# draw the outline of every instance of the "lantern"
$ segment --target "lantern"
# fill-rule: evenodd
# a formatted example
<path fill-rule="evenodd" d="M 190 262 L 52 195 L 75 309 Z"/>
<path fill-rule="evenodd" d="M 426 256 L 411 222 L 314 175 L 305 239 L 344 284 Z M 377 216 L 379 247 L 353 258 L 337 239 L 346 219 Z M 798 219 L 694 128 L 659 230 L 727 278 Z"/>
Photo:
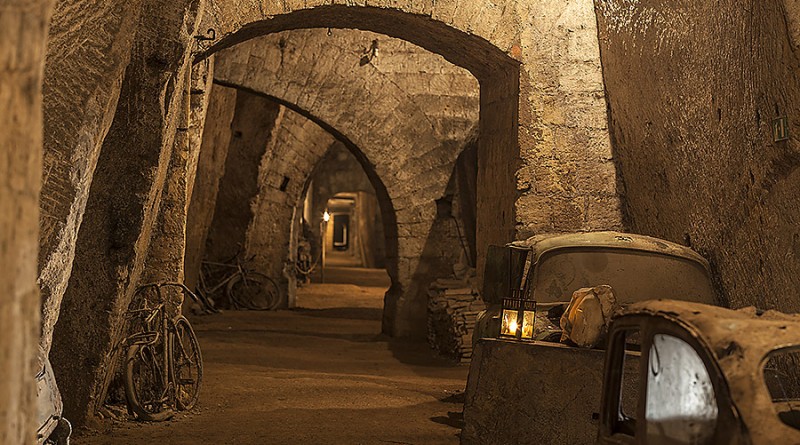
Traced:
<path fill-rule="evenodd" d="M 518 290 L 512 290 L 512 298 L 504 298 L 502 302 L 502 316 L 500 334 L 500 338 L 511 338 L 519 340 L 533 340 L 534 329 L 536 302 L 522 298 L 523 292 Z"/>

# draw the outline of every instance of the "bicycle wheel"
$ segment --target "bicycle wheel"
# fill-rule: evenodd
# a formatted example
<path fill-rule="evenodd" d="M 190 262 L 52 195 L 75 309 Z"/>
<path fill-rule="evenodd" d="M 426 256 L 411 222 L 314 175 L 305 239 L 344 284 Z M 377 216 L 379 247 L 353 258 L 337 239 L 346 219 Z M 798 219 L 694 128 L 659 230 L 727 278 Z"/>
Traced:
<path fill-rule="evenodd" d="M 198 399 L 203 373 L 203 365 L 201 353 L 198 341 L 188 320 L 182 316 L 175 318 L 174 327 L 172 350 L 173 358 L 172 362 L 175 387 L 176 403 L 178 410 L 188 410 L 195 406 Z"/>
<path fill-rule="evenodd" d="M 232 303 L 251 310 L 272 310 L 277 308 L 281 302 L 281 298 L 278 286 L 275 281 L 263 274 L 256 272 L 248 272 L 244 275 L 238 275 L 232 278 L 228 283 L 226 289 L 226 294 Z"/>
<path fill-rule="evenodd" d="M 151 345 L 135 344 L 129 347 L 126 356 L 125 377 L 124 381 L 127 401 L 130 408 L 136 415 L 138 419 L 148 421 L 162 421 L 171 418 L 175 412 L 170 405 L 170 399 L 169 388 L 164 378 L 163 351 L 159 344 Z"/>

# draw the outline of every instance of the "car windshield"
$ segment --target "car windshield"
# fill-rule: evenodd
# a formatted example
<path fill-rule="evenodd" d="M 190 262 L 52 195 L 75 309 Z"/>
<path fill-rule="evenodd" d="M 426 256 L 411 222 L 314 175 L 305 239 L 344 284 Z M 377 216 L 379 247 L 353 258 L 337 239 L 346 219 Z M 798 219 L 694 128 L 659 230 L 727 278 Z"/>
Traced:
<path fill-rule="evenodd" d="M 574 290 L 606 284 L 612 287 L 619 303 L 630 303 L 653 299 L 677 299 L 711 304 L 715 303 L 714 293 L 710 278 L 704 266 L 698 262 L 683 258 L 651 252 L 632 250 L 594 248 L 590 249 L 568 248 L 546 253 L 538 260 L 538 265 L 535 271 L 534 299 L 539 302 L 569 301 Z"/>
<path fill-rule="evenodd" d="M 800 346 L 790 347 L 771 352 L 767 357 L 763 370 L 764 379 L 772 400 L 774 409 L 779 418 L 783 423 L 796 429 L 800 429 Z"/>

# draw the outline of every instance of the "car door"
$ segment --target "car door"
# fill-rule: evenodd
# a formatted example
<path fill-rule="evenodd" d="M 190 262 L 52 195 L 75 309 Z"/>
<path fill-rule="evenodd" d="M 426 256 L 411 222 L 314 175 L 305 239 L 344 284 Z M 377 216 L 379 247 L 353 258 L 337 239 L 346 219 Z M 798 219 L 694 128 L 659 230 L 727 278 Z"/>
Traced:
<path fill-rule="evenodd" d="M 607 352 L 599 444 L 675 445 L 705 445 L 739 443 L 738 438 L 741 427 L 728 393 L 727 384 L 717 364 L 702 341 L 683 325 L 658 317 L 640 315 L 623 317 L 614 322 Z"/>

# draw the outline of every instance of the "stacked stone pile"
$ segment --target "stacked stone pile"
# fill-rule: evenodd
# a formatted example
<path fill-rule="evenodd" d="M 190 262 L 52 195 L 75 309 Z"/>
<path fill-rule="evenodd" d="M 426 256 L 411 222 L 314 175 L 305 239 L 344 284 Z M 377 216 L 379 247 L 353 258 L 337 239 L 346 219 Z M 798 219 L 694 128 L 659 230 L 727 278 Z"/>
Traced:
<path fill-rule="evenodd" d="M 474 270 L 457 267 L 456 270 L 457 276 L 462 274 L 462 278 L 439 279 L 432 283 L 429 289 L 428 320 L 428 340 L 431 347 L 441 355 L 462 363 L 470 361 L 472 356 L 472 335 L 474 331 L 477 316 L 485 307 L 477 289 Z"/>

